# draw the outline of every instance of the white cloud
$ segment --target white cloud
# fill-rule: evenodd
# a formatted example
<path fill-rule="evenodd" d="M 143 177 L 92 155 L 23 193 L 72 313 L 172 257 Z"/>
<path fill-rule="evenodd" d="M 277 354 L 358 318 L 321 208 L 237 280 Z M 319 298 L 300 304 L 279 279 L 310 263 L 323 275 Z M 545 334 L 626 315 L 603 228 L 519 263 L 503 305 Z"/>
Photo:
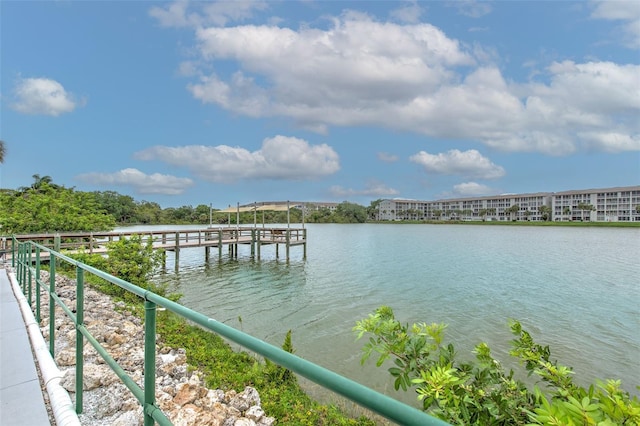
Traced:
<path fill-rule="evenodd" d="M 631 135 L 613 132 L 603 132 L 599 133 L 581 133 L 580 137 L 587 142 L 585 143 L 595 150 L 615 153 L 625 151 L 640 151 L 640 135 Z"/>
<path fill-rule="evenodd" d="M 485 185 L 474 182 L 467 182 L 454 185 L 454 193 L 459 196 L 479 196 L 493 194 L 495 193 L 495 190 Z"/>
<path fill-rule="evenodd" d="M 196 31 L 203 61 L 229 60 L 237 62 L 241 67 L 229 80 L 224 81 L 216 74 L 205 75 L 199 81 L 188 86 L 194 97 L 208 103 L 214 103 L 232 111 L 253 116 L 289 116 L 306 128 L 323 130 L 327 125 L 350 125 L 394 122 L 399 113 L 398 108 L 410 106 L 417 93 L 425 91 L 432 92 L 454 76 L 446 67 L 473 64 L 473 58 L 461 50 L 457 41 L 449 39 L 436 27 L 426 24 L 404 26 L 390 23 L 382 24 L 360 15 L 348 14 L 334 19 L 332 28 L 325 31 L 307 27 L 296 31 L 286 28 L 259 26 L 241 26 L 229 28 L 207 28 Z"/>
<path fill-rule="evenodd" d="M 489 3 L 484 1 L 468 0 L 457 0 L 450 3 L 450 4 L 455 6 L 460 14 L 473 18 L 479 18 L 488 14 L 492 11 L 492 7 Z"/>
<path fill-rule="evenodd" d="M 423 11 L 421 6 L 415 1 L 411 1 L 411 2 L 392 11 L 391 10 L 390 16 L 397 21 L 401 22 L 410 23 L 414 24 L 419 22 Z"/>
<path fill-rule="evenodd" d="M 201 2 L 191 2 L 188 0 L 177 0 L 163 7 L 155 6 L 149 10 L 150 16 L 157 19 L 161 26 L 168 27 L 199 27 L 205 25 L 223 26 L 232 21 L 242 21 L 252 17 L 255 10 L 259 11 L 267 9 L 268 5 L 266 1 L 227 1 Z"/>
<path fill-rule="evenodd" d="M 284 180 L 307 180 L 320 178 L 337 172 L 340 167 L 338 154 L 327 144 L 311 145 L 303 139 L 278 135 L 264 140 L 260 150 L 251 152 L 243 148 L 224 145 L 212 146 L 196 145 L 177 147 L 156 146 L 136 153 L 135 158 L 143 160 L 159 160 L 175 166 L 185 167 L 200 178 L 215 182 L 235 182 L 241 180 L 265 179 Z"/>
<path fill-rule="evenodd" d="M 135 168 L 128 168 L 112 173 L 88 173 L 77 176 L 77 179 L 91 184 L 111 186 L 131 186 L 138 194 L 154 194 L 177 195 L 181 194 L 189 187 L 193 185 L 193 181 L 188 178 L 181 178 L 173 176 L 156 173 L 150 175 L 146 174 Z"/>
<path fill-rule="evenodd" d="M 623 41 L 626 46 L 633 49 L 640 49 L 640 7 L 636 1 L 605 1 L 600 0 L 592 2 L 595 6 L 591 16 L 595 19 L 622 21 L 621 27 L 623 34 Z"/>
<path fill-rule="evenodd" d="M 57 116 L 61 114 L 73 111 L 76 107 L 76 103 L 73 98 L 72 94 L 65 91 L 64 87 L 58 82 L 54 80 L 45 78 L 25 78 L 18 81 L 14 90 L 14 101 L 12 106 L 16 111 L 27 114 Z"/>
<path fill-rule="evenodd" d="M 550 64 L 545 73 L 532 76 L 535 80 L 520 84 L 507 80 L 495 64 L 497 53 L 478 44 L 465 45 L 449 37 L 437 27 L 426 23 L 404 24 L 377 21 L 363 13 L 345 12 L 342 16 L 330 17 L 329 28 L 316 28 L 306 25 L 296 29 L 262 25 L 244 25 L 229 27 L 199 27 L 195 34 L 199 57 L 187 66 L 185 73 L 194 76 L 187 88 L 196 99 L 249 117 L 287 117 L 305 129 L 325 134 L 331 126 L 374 126 L 422 134 L 431 138 L 477 141 L 497 150 L 516 152 L 539 152 L 550 155 L 567 155 L 581 149 L 599 149 L 610 151 L 635 148 L 635 144 L 624 144 L 604 138 L 602 144 L 594 144 L 592 138 L 584 139 L 580 136 L 613 132 L 632 138 L 640 132 L 640 126 L 635 119 L 640 112 L 640 66 L 600 62 L 575 63 L 568 61 Z M 219 61 L 234 67 L 229 74 L 210 73 Z"/>
<path fill-rule="evenodd" d="M 460 151 L 456 149 L 452 149 L 445 153 L 432 154 L 422 151 L 410 157 L 410 161 L 421 165 L 429 173 L 448 175 L 458 175 L 486 179 L 492 179 L 499 178 L 505 175 L 505 171 L 502 167 L 495 164 L 486 157 L 482 156 L 477 150 Z"/>
<path fill-rule="evenodd" d="M 377 155 L 378 159 L 384 162 L 390 163 L 399 161 L 398 160 L 398 156 L 385 152 L 378 152 Z"/>
<path fill-rule="evenodd" d="M 332 186 L 329 190 L 330 194 L 335 197 L 369 196 L 374 197 L 386 197 L 400 194 L 397 190 L 389 187 L 381 182 L 373 181 L 368 183 L 364 189 L 358 190 L 350 188 L 345 188 L 338 185 Z"/>

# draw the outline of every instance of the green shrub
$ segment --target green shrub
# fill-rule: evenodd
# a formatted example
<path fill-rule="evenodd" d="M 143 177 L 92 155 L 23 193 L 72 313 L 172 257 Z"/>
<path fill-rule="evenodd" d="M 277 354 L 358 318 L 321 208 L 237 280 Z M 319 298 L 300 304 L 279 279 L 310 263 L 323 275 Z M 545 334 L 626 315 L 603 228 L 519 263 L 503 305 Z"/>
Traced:
<path fill-rule="evenodd" d="M 394 363 L 388 372 L 395 378 L 395 390 L 414 388 L 426 411 L 452 424 L 473 425 L 640 425 L 640 401 L 620 388 L 620 381 L 612 381 L 585 389 L 575 384 L 572 379 L 573 369 L 552 362 L 550 349 L 537 344 L 516 320 L 509 325 L 516 338 L 512 342 L 513 348 L 509 353 L 521 361 L 528 373 L 537 375 L 544 383 L 545 393 L 537 386 L 531 390 L 521 381 L 514 378 L 513 370 L 506 372 L 498 360 L 494 359 L 487 344 L 481 343 L 476 346 L 474 352 L 476 360 L 471 362 L 458 362 L 453 344 L 443 345 L 445 325 L 420 323 L 407 326 L 396 320 L 391 308 L 382 306 L 353 327 L 359 338 L 369 335 L 369 341 L 363 347 L 363 364 L 374 352 L 378 354 L 377 367 L 381 366 L 390 358 Z"/>

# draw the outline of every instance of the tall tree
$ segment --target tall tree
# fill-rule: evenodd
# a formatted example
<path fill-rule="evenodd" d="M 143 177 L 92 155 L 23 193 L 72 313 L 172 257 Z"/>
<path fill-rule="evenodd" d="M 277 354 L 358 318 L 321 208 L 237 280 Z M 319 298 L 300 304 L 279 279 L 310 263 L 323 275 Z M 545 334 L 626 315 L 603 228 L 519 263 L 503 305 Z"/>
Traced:
<path fill-rule="evenodd" d="M 512 221 L 516 219 L 514 219 L 514 215 L 518 212 L 520 208 L 518 204 L 515 204 L 505 209 L 505 213 L 508 213 L 510 216 L 510 218 Z"/>
<path fill-rule="evenodd" d="M 379 205 L 382 201 L 382 199 L 376 199 L 378 200 L 371 201 L 370 205 L 367 209 L 368 218 L 374 220 L 379 220 Z"/>
<path fill-rule="evenodd" d="M 577 207 L 581 212 L 581 221 L 584 221 L 584 212 L 587 211 L 594 211 L 595 209 L 596 208 L 592 205 L 588 203 L 582 202 L 580 202 Z"/>
<path fill-rule="evenodd" d="M 47 176 L 41 176 L 37 174 L 32 175 L 34 182 L 31 186 L 31 188 L 37 191 L 41 189 L 44 185 L 48 185 L 52 183 L 52 179 L 51 176 L 45 175 Z"/>
<path fill-rule="evenodd" d="M 545 205 L 541 205 L 538 209 L 541 215 L 542 220 L 546 221 L 551 220 L 551 214 L 552 210 L 550 206 Z"/>
<path fill-rule="evenodd" d="M 118 223 L 130 223 L 135 214 L 137 206 L 134 199 L 130 196 L 120 194 L 114 191 L 95 191 L 94 194 L 98 203 L 99 203 L 100 207 L 113 216 Z"/>

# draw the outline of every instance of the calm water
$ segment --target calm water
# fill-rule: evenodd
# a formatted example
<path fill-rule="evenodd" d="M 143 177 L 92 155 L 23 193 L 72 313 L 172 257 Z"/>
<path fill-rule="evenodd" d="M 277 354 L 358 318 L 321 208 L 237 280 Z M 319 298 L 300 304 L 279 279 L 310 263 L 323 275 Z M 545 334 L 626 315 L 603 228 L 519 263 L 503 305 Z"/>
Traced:
<path fill-rule="evenodd" d="M 440 225 L 362 225 L 308 224 L 307 260 L 302 260 L 302 247 L 292 247 L 290 262 L 275 259 L 275 248 L 263 246 L 261 262 L 249 260 L 249 247 L 241 247 L 239 260 L 229 259 L 225 250 L 220 261 L 214 249 L 209 263 L 204 262 L 204 248 L 181 250 L 179 273 L 173 272 L 173 256 L 168 254 L 169 271 L 157 280 L 168 282 L 183 295 L 182 304 L 278 346 L 282 343 L 287 330 L 292 329 L 296 354 L 378 390 L 395 396 L 392 383 L 383 369 L 376 369 L 373 362 L 360 366 L 361 341 L 356 343 L 352 327 L 382 304 L 391 306 L 402 322 L 444 322 L 448 324 L 447 337 L 456 344 L 460 355 L 469 356 L 474 345 L 482 341 L 489 343 L 495 356 L 510 365 L 508 318 L 519 319 L 538 343 L 551 345 L 552 353 L 562 364 L 573 366 L 578 382 L 591 381 L 596 378 L 621 378 L 625 389 L 637 395 L 636 385 L 640 385 L 640 229 Z M 410 394 L 399 399 L 413 401 L 415 396 Z"/>

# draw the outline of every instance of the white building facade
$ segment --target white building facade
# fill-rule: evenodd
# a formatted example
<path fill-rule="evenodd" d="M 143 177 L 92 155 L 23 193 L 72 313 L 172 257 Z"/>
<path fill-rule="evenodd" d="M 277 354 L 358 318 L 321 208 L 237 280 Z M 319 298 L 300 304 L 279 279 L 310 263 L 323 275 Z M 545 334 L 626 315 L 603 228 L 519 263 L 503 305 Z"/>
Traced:
<path fill-rule="evenodd" d="M 448 199 L 428 201 L 401 199 L 383 199 L 378 206 L 378 220 L 456 220 L 471 221 L 475 220 L 508 221 L 541 221 L 548 217 L 552 221 L 565 221 L 578 220 L 603 222 L 610 221 L 618 221 L 633 222 L 640 221 L 640 212 L 637 208 L 640 204 L 640 186 L 580 190 L 550 193 L 516 194 L 506 194 L 494 196 Z"/>

